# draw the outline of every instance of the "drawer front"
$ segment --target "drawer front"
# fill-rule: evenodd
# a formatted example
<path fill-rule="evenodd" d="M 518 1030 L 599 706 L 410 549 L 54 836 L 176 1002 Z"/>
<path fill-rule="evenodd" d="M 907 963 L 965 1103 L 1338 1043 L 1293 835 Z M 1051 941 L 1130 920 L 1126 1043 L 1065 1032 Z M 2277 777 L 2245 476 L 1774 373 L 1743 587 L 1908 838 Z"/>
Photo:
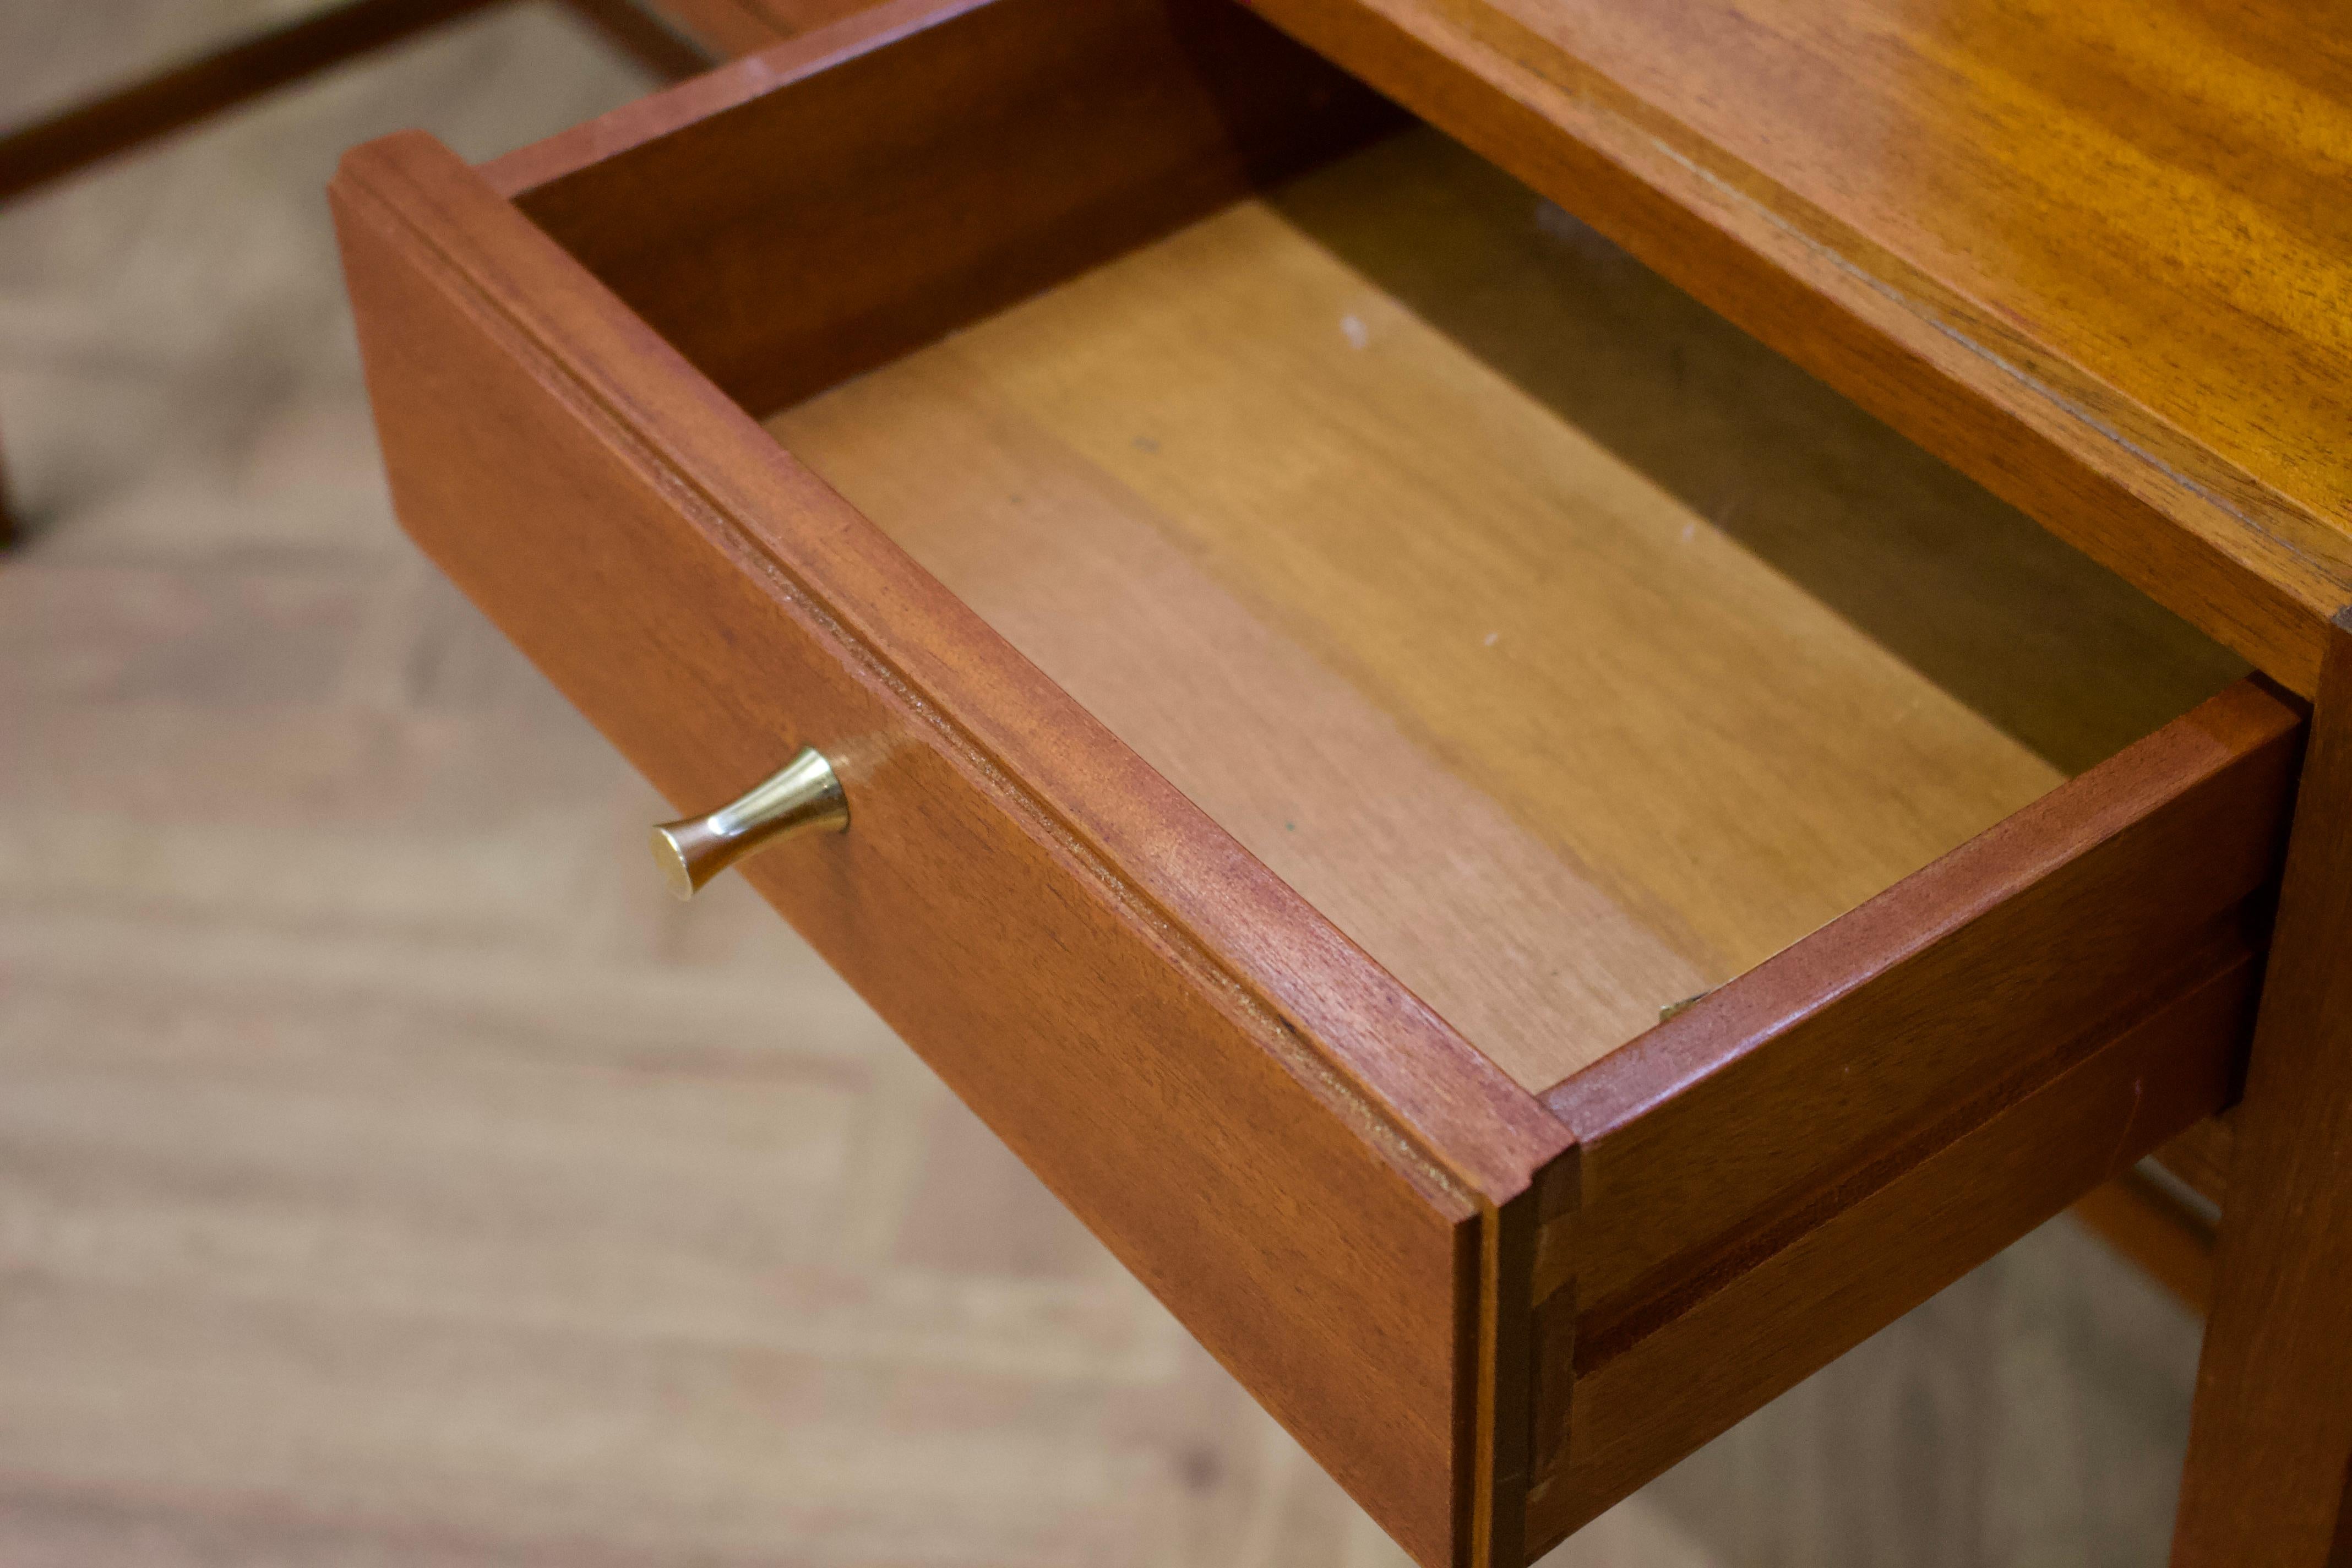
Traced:
<path fill-rule="evenodd" d="M 409 135 L 354 153 L 332 191 L 369 383 L 398 513 L 419 544 L 680 809 L 708 809 L 810 742 L 833 757 L 853 809 L 849 832 L 794 842 L 749 867 L 753 882 L 1097 1235 L 1414 1555 L 1428 1563 L 1481 1561 L 1491 1549 L 1496 1447 L 1526 1433 L 1523 1378 L 1496 1388 L 1496 1338 L 1523 1331 L 1525 1272 L 1508 1279 L 1532 1204 L 1528 1174 L 1560 1147 L 1557 1125 L 1481 1075 L 1441 1100 L 1458 1123 L 1482 1093 L 1519 1121 L 1482 1118 L 1473 1153 L 1456 1158 L 1413 1108 L 1414 1082 L 1380 1084 L 1371 1048 L 1427 1067 L 1467 1048 L 1001 644 L 466 167 L 427 138 Z M 1033 779 L 1078 780 L 1107 805 L 1091 817 L 1042 796 Z M 1250 962 L 1216 947 L 1216 920 L 1261 934 Z M 1035 721 L 991 735 L 972 706 Z"/>

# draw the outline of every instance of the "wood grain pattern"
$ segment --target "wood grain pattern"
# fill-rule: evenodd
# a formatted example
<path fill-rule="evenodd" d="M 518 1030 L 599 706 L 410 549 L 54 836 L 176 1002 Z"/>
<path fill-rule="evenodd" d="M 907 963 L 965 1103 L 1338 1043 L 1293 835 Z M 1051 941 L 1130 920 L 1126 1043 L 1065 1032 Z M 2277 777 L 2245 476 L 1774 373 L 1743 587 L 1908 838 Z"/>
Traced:
<path fill-rule="evenodd" d="M 1577 1135 L 1578 1202 L 1539 1245 L 1538 1311 L 1574 1321 L 1538 1331 L 1573 1358 L 1547 1362 L 1541 1375 L 1576 1381 L 1538 1394 L 1561 1479 L 1541 1500 L 1536 1539 L 1552 1539 L 2154 1147 L 2223 1105 L 2244 1034 L 2262 898 L 2277 865 L 2302 732 L 2296 709 L 2250 680 L 2103 764 L 1548 1093 L 1545 1100 Z M 1948 1191 L 1919 1172 L 1978 1172 Z M 1914 1226 L 1940 1204 L 1947 1220 Z"/>
<path fill-rule="evenodd" d="M 725 391 L 756 412 L 793 401 L 1129 248 L 1396 122 L 1391 107 L 1227 0 L 898 0 L 662 100 L 583 128 L 570 146 L 494 166 L 492 182 Z"/>
<path fill-rule="evenodd" d="M 1701 973 L 1626 914 L 1563 856 L 1422 747 L 1371 700 L 1257 616 L 1163 530 L 1163 516 L 1022 416 L 959 342 L 898 363 L 771 423 L 777 435 L 1049 677 L 1526 1088 L 1543 1088 L 1559 1061 L 1592 1058 L 1653 1023 L 1661 1000 L 1702 989 Z M 908 442 L 919 442 L 928 460 L 908 463 Z"/>
<path fill-rule="evenodd" d="M 1765 0 L 1663 0 L 1632 7 L 1568 0 L 1265 0 L 1258 9 L 1367 80 L 1573 209 L 1687 289 L 2301 692 L 2314 689 L 2327 616 L 2352 593 L 2352 491 L 2336 430 L 2346 401 L 2344 244 L 2317 192 L 2334 188 L 2346 103 L 2343 47 L 2290 6 L 2211 16 L 2183 3 L 2126 27 L 2123 7 L 1795 6 Z"/>
<path fill-rule="evenodd" d="M 1525 1319 L 1494 1310 L 1496 1289 L 1525 1300 L 1523 1232 L 1533 1222 L 1531 1175 L 1561 1147 L 1559 1126 L 939 589 L 445 150 L 408 136 L 354 153 L 334 187 L 372 387 L 403 521 L 674 802 L 708 804 L 812 736 L 836 752 L 859 826 L 810 855 L 761 862 L 753 881 L 1408 1548 L 1430 1564 L 1517 1556 L 1518 1475 L 1489 1480 L 1525 1421 L 1522 1389 L 1479 1378 Z"/>
<path fill-rule="evenodd" d="M 2336 1568 L 2352 1559 L 2352 610 L 2336 618 L 2299 795 L 2244 1099 L 2240 1107 L 2173 1554 L 2177 1568 Z"/>
<path fill-rule="evenodd" d="M 1724 983 L 2218 689 L 2235 662 L 1452 143 L 1423 131 L 1357 153 L 775 417 L 769 427 L 1046 672 L 1525 1086 L 1545 1088 L 1651 1026 L 1661 1005 Z"/>
<path fill-rule="evenodd" d="M 1271 966 L 1275 975 L 1320 971 L 1329 928 L 1313 921 L 1302 928 L 1235 907 L 1261 898 L 1287 911 L 1298 902 L 1251 860 L 1230 858 L 1231 839 L 1211 834 L 1212 853 L 1187 835 L 1169 835 L 1165 816 L 1181 798 L 1080 711 L 862 518 L 817 542 L 800 537 L 805 519 L 788 528 L 763 524 L 763 548 L 813 563 L 805 570 L 835 588 L 831 609 L 863 645 L 891 651 L 893 665 L 952 699 L 942 710 L 1020 764 L 1016 775 L 1045 788 L 1085 840 L 1150 870 L 1155 897 L 1222 948 L 1243 952 L 1303 941 Z M 667 437 L 716 477 L 746 464 L 753 477 L 781 469 L 795 477 L 792 493 L 823 496 L 824 518 L 856 517 L 832 489 L 776 449 L 773 440 L 571 259 L 544 245 L 544 235 L 467 182 L 469 210 L 478 223 L 534 258 L 531 283 L 551 291 L 543 303 L 520 291 L 500 297 L 507 308 L 562 310 L 566 355 L 593 341 L 604 374 L 650 376 L 683 414 L 665 426 Z M 1557 1140 L 1529 1100 L 1448 1029 L 1423 1036 L 1418 1023 L 1392 1041 L 1355 1038 L 1339 996 L 1285 983 L 1277 988 L 1315 1039 L 1325 1042 L 1489 1194 L 1511 1193 L 1526 1172 L 1522 1157 Z M 1223 143 L 1195 150 L 1220 179 L 1236 166 L 1235 148 Z M 908 26 L 915 7 L 884 5 L 871 15 L 877 26 Z M 1289 106 L 1317 124 L 1330 106 L 1310 93 Z M 929 0 L 929 10 L 953 18 L 973 0 Z M 1118 773 L 1118 789 L 1078 769 L 1081 763 Z M 1267 133 L 1262 121 L 1234 126 L 1237 138 Z M 1306 136 L 1274 133 L 1275 145 L 1302 145 Z M 1381 995 L 1398 995 L 1383 975 L 1370 983 Z M 1177 183 L 1206 185 L 1208 177 L 1185 172 Z M 1398 1018 L 1427 1016 L 1408 1004 Z M 1024 700 L 1005 700 L 1006 681 Z M 1152 39 L 1153 18 L 1138 21 Z"/>

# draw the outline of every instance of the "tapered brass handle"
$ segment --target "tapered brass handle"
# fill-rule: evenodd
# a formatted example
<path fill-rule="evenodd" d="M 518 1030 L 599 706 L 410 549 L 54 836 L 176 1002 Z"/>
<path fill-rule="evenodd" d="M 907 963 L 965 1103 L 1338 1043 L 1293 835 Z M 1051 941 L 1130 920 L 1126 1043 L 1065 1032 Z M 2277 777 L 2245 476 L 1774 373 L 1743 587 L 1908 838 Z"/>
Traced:
<path fill-rule="evenodd" d="M 657 826 L 652 829 L 652 850 L 673 893 L 686 900 L 725 868 L 757 850 L 799 834 L 814 830 L 845 831 L 849 824 L 849 808 L 840 783 L 827 759 L 814 748 L 804 748 L 782 769 L 735 801 L 706 816 Z"/>

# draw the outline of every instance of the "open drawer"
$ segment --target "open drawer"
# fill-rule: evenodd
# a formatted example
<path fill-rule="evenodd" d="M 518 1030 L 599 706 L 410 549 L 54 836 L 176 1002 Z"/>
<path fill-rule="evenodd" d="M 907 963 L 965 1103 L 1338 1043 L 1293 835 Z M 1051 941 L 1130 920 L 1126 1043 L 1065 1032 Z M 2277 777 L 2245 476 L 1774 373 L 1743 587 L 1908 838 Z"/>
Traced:
<path fill-rule="evenodd" d="M 680 808 L 708 810 L 814 744 L 841 775 L 852 826 L 746 863 L 760 889 L 1421 1562 L 1519 1563 L 2231 1097 L 2298 759 L 2302 710 L 2148 603 L 1656 279 L 1553 206 L 1395 110 L 1229 0 L 898 0 L 475 171 L 420 134 L 353 152 L 332 192 L 383 450 L 404 525 Z"/>

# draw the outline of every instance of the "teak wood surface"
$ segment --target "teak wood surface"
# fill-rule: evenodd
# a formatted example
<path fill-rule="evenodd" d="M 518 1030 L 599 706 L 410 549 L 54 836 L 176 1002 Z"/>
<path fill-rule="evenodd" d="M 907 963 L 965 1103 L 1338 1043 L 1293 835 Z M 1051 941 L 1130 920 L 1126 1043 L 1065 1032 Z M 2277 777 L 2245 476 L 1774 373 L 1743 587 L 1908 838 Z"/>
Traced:
<path fill-rule="evenodd" d="M 473 172 L 418 136 L 355 152 L 333 193 L 387 464 L 404 525 L 678 806 L 706 809 L 810 741 L 833 752 L 853 798 L 853 831 L 753 862 L 751 879 L 1422 1562 L 1519 1563 L 1733 1420 L 2228 1100 L 2244 1047 L 2302 731 L 2300 706 L 2260 680 L 2220 688 L 2231 666 L 2004 531 L 2010 513 L 1947 479 L 1843 498 L 1862 527 L 1924 500 L 1952 510 L 1858 571 L 1799 525 L 1835 484 L 1742 463 L 1813 417 L 1837 426 L 1822 466 L 1903 460 L 1897 441 L 1709 332 L 1665 290 L 1622 289 L 1624 343 L 1568 310 L 1517 310 L 1580 231 L 1424 136 L 1370 147 L 1394 112 L 1225 0 L 898 0 Z M 2093 697 L 2032 696 L 2032 656 L 1978 658 L 2032 604 L 1902 638 L 1911 609 L 1855 632 L 1849 609 L 1894 582 L 1926 607 L 1974 592 L 2111 607 L 2057 644 Z M 1675 584 L 1693 613 L 1606 619 L 1612 593 L 1724 515 L 1706 479 L 1757 479 L 1769 571 L 1712 537 Z M 1663 457 L 1691 374 L 1773 390 L 1785 420 L 1725 424 L 1720 467 Z M 2217 630 L 2264 595 L 2210 565 L 2212 540 L 2172 530 L 2202 587 L 2168 602 Z M 1622 706 L 1585 731 L 1588 788 L 1551 775 L 1563 698 L 1598 690 Z M 1347 30 L 1317 43 L 1369 75 L 1430 51 Z M 2293 683 L 2298 607 L 2238 645 Z M 1775 679 L 1822 700 L 1744 732 L 1736 719 Z M 1945 791 L 1937 810 L 1885 815 L 1844 860 L 1837 819 Z M 1618 1049 L 1668 990 L 1722 980 L 1698 1005 Z M 1468 871 L 1414 859 L 1429 823 L 1462 826 Z M 1583 397 L 1540 374 L 1563 342 L 1589 349 Z M 1671 702 L 1731 749 L 1693 768 Z M 1723 787 L 1789 823 L 1706 822 Z M 1617 658 L 1589 668 L 1562 623 L 1594 620 Z M 1870 780 L 1822 810 L 1808 795 L 1848 767 Z M 1431 918 L 1400 917 L 1399 886 L 1433 889 Z M 1510 655 L 1469 628 L 1507 608 Z M 1465 278 L 1497 289 L 1483 326 Z"/>
<path fill-rule="evenodd" d="M 1652 1026 L 1661 1008 L 1740 974 L 2216 690 L 2236 667 L 2204 640 L 1444 139 L 1423 131 L 1347 157 L 772 418 L 769 428 L 1041 668 L 1528 1089 L 1544 1089 Z"/>
<path fill-rule="evenodd" d="M 2352 205 L 2341 200 L 2352 114 L 2352 52 L 2316 10 L 2284 4 L 1949 5 L 1892 0 L 1258 0 L 1260 12 L 1599 227 L 1698 298 L 1973 477 L 2302 694 L 2314 691 L 2329 616 L 2352 598 L 2352 460 L 2340 436 L 2352 401 Z"/>

